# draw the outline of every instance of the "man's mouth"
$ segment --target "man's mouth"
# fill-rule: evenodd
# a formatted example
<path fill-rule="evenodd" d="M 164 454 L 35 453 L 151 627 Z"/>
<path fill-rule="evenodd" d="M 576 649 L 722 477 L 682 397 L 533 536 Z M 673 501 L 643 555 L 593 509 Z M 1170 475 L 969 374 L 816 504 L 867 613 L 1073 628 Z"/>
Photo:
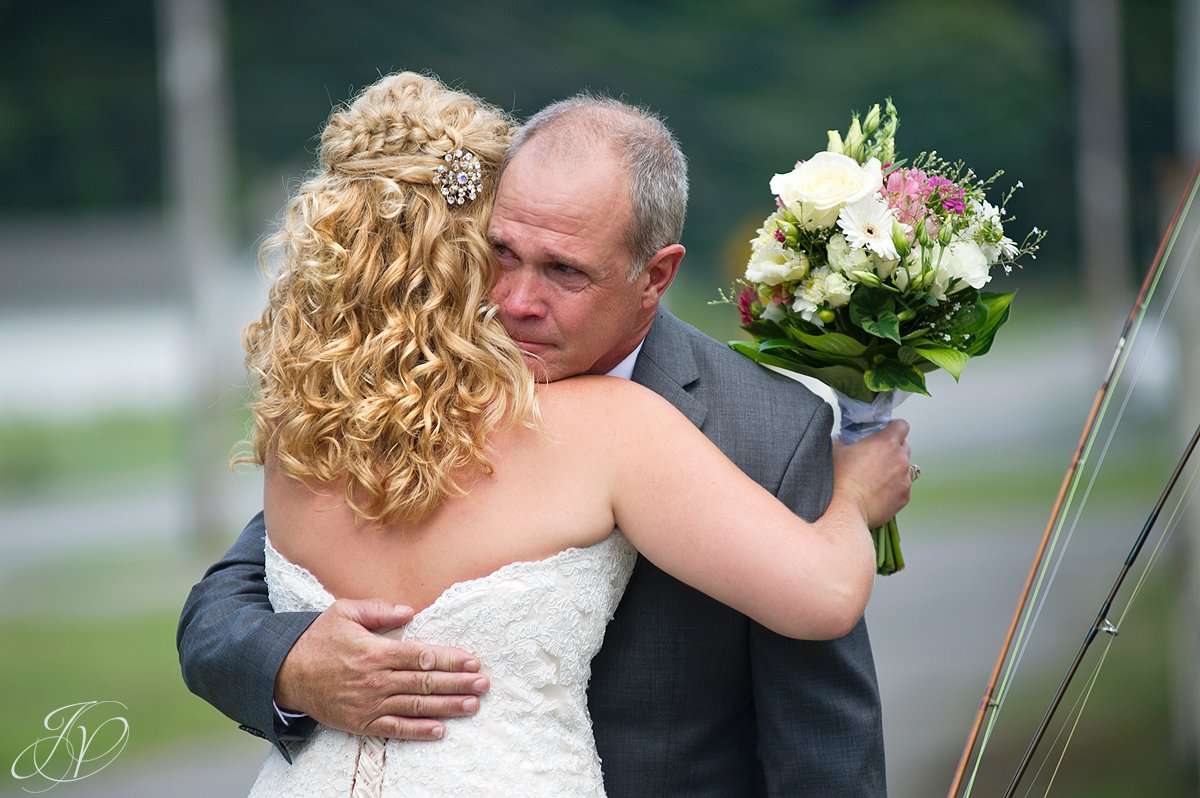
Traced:
<path fill-rule="evenodd" d="M 551 344 L 533 341 L 529 341 L 515 338 L 514 341 L 522 350 L 532 353 L 537 353 L 551 348 Z"/>

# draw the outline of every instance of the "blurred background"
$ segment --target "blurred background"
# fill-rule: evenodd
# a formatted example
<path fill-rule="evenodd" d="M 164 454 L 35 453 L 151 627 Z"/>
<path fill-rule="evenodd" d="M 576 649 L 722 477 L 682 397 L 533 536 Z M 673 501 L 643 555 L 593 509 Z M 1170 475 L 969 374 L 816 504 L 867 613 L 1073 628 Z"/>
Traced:
<path fill-rule="evenodd" d="M 238 334 L 266 296 L 255 253 L 298 178 L 313 164 L 317 133 L 332 107 L 391 70 L 428 70 L 521 116 L 585 87 L 651 106 L 666 117 L 690 159 L 693 183 L 683 272 L 669 294 L 669 308 L 721 340 L 740 337 L 733 307 L 708 304 L 742 272 L 753 232 L 771 207 L 768 179 L 824 147 L 826 129 L 845 129 L 850 114 L 890 96 L 900 111 L 899 152 L 930 150 L 1022 187 L 1008 207 L 1016 240 L 1034 225 L 1050 231 L 1038 258 L 992 287 L 1021 292 L 992 353 L 899 409 L 913 423 L 913 456 L 925 473 L 901 519 L 908 570 L 878 582 L 869 615 L 884 704 L 890 792 L 899 798 L 944 795 L 1041 532 L 1130 306 L 1200 153 L 1200 2 L 1196 0 L 677 0 L 610 2 L 411 3 L 302 0 L 69 0 L 41 4 L 0 0 L 0 750 L 0 797 L 48 786 L 11 768 L 54 709 L 85 700 L 121 701 L 129 745 L 102 774 L 57 788 L 63 796 L 244 795 L 266 747 L 187 692 L 179 676 L 173 631 L 186 592 L 260 506 L 258 471 L 228 469 L 228 452 L 248 431 Z M 1119 399 L 1069 536 L 975 786 L 977 795 L 999 795 L 1198 417 L 1196 219 L 1186 220 L 1165 261 L 1170 270 L 1117 386 Z M 1180 502 L 1138 594 L 1089 694 L 1049 793 L 1062 796 L 1196 796 L 1200 738 L 1198 526 Z"/>

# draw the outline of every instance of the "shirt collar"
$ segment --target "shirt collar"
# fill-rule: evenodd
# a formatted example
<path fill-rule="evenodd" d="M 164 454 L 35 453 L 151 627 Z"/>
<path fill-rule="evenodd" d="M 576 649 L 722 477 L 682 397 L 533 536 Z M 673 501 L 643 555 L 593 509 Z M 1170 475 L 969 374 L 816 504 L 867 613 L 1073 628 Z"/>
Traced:
<path fill-rule="evenodd" d="M 606 375 L 625 379 L 631 379 L 637 358 L 641 350 L 644 343 L 644 338 L 631 353 L 611 370 Z"/>

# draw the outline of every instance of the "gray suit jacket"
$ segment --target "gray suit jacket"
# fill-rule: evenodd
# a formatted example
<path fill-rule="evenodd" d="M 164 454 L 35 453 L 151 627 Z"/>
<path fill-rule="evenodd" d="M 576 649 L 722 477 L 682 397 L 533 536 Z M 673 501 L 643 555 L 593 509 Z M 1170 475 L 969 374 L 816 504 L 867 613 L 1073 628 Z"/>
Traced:
<path fill-rule="evenodd" d="M 676 580 L 641 558 L 594 664 L 589 701 L 608 794 L 616 798 L 650 796 L 812 796 L 884 796 L 886 791 L 879 696 L 866 628 L 862 621 L 849 636 L 833 642 L 795 641 L 781 637 Z M 748 474 L 807 519 L 822 514 L 832 492 L 829 407 L 800 384 L 762 368 L 661 310 L 637 360 L 633 378 L 671 401 Z M 263 578 L 263 523 L 259 513 L 228 552 L 193 589 L 182 613 L 177 640 L 185 680 L 191 689 L 251 732 L 270 739 L 287 754 L 287 745 L 311 733 L 311 721 L 295 722 L 285 730 L 275 719 L 271 703 L 275 676 L 284 656 L 314 617 L 313 613 L 271 614 Z"/>

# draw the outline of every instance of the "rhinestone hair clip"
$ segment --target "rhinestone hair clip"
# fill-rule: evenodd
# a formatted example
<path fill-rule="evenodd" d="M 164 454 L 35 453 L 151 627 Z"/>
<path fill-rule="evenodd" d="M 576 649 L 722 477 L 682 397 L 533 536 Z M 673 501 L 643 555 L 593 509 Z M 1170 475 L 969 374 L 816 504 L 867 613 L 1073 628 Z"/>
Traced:
<path fill-rule="evenodd" d="M 468 200 L 474 200 L 482 186 L 481 164 L 471 151 L 459 149 L 447 154 L 443 157 L 446 163 L 438 166 L 432 183 L 438 187 L 449 205 L 462 205 Z"/>

